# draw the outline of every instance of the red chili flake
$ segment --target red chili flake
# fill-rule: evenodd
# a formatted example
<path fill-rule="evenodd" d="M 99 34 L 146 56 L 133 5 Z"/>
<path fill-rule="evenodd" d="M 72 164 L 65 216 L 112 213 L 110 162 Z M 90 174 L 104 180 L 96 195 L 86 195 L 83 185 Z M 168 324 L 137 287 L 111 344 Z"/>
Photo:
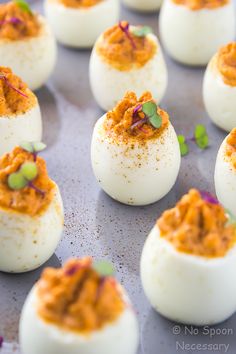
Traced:
<path fill-rule="evenodd" d="M 77 264 L 73 265 L 65 271 L 65 274 L 69 276 L 73 276 L 77 271 L 81 269 L 88 268 L 92 263 L 91 259 L 89 259 L 84 263 L 80 263 L 78 262 Z"/>
<path fill-rule="evenodd" d="M 202 199 L 209 203 L 216 205 L 220 204 L 219 203 L 219 201 L 213 196 L 208 192 L 206 191 L 200 191 L 200 196 L 201 194 Z"/>
<path fill-rule="evenodd" d="M 119 22 L 119 26 L 120 28 L 125 34 L 130 41 L 131 45 L 132 45 L 133 49 L 136 49 L 136 46 L 134 41 L 130 34 L 129 29 L 130 26 L 128 22 L 126 25 L 127 26 L 123 26 L 121 22 Z"/>
<path fill-rule="evenodd" d="M 18 89 L 13 86 L 9 81 L 4 74 L 0 73 L 0 79 L 3 80 L 4 80 L 4 81 L 8 87 L 9 87 L 14 90 L 21 95 L 26 98 L 28 98 L 28 96 Z"/>

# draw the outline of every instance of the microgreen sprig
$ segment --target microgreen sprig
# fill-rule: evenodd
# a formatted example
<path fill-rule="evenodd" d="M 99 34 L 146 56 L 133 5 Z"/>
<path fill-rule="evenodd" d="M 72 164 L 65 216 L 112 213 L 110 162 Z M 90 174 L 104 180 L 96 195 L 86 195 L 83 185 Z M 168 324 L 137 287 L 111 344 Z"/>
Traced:
<path fill-rule="evenodd" d="M 31 10 L 30 6 L 27 1 L 23 0 L 14 0 L 15 3 L 24 11 L 28 13 L 32 14 L 32 10 Z"/>
<path fill-rule="evenodd" d="M 134 41 L 131 35 L 129 30 L 130 26 L 128 22 L 127 23 L 124 27 L 121 21 L 119 23 L 119 27 L 125 34 L 129 40 L 134 50 L 135 48 L 136 50 L 136 46 Z"/>
<path fill-rule="evenodd" d="M 137 115 L 140 110 L 144 114 L 144 118 L 137 120 L 136 118 L 133 123 L 131 126 L 131 130 L 132 130 L 137 127 L 141 127 L 144 124 L 148 122 L 155 128 L 160 128 L 162 124 L 162 119 L 160 115 L 158 114 L 157 110 L 158 108 L 155 102 L 151 101 L 148 101 L 143 104 L 139 104 L 133 111 L 133 119 L 134 117 L 135 119 Z"/>
<path fill-rule="evenodd" d="M 0 73 L 0 80 L 3 80 L 6 84 L 8 87 L 12 89 L 18 93 L 22 96 L 26 98 L 28 98 L 28 96 L 20 90 L 15 87 L 11 84 L 7 78 L 4 73 Z"/>
<path fill-rule="evenodd" d="M 44 150 L 48 146 L 42 142 L 25 142 L 27 141 L 19 143 L 21 148 L 22 148 L 26 151 L 33 154 L 34 158 L 34 161 L 36 161 L 38 153 Z"/>
<path fill-rule="evenodd" d="M 153 31 L 151 27 L 147 26 L 139 26 L 135 27 L 132 31 L 132 33 L 137 37 L 144 37 L 151 33 L 153 33 Z"/>
<path fill-rule="evenodd" d="M 4 339 L 1 335 L 0 337 L 0 348 L 2 348 L 4 340 Z"/>
<path fill-rule="evenodd" d="M 197 124 L 195 128 L 193 137 L 189 138 L 187 138 L 183 135 L 178 135 L 178 139 L 180 148 L 181 156 L 186 156 L 189 152 L 189 148 L 188 143 L 191 142 L 195 142 L 198 147 L 203 150 L 205 150 L 209 145 L 209 139 L 206 128 L 204 125 L 200 124 Z"/>
<path fill-rule="evenodd" d="M 19 18 L 17 17 L 11 17 L 11 18 L 6 20 L 0 21 L 0 26 L 7 24 L 20 24 L 24 22 Z"/>
<path fill-rule="evenodd" d="M 109 262 L 104 260 L 100 261 L 97 261 L 93 263 L 93 267 L 94 269 L 100 276 L 105 277 L 109 277 L 114 275 L 115 274 L 115 270 L 113 265 Z"/>

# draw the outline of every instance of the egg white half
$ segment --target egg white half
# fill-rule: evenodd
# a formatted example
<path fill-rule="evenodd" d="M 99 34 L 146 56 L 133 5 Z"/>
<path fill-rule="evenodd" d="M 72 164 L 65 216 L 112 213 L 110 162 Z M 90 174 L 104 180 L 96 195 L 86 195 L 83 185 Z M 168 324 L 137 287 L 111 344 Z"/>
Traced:
<path fill-rule="evenodd" d="M 218 199 L 223 206 L 236 216 L 236 170 L 231 163 L 229 158 L 226 157 L 226 139 L 229 137 L 226 137 L 221 146 L 218 153 L 216 161 L 215 170 L 215 176 L 214 174 L 216 194 Z"/>
<path fill-rule="evenodd" d="M 0 207 L 0 271 L 16 273 L 31 271 L 37 268 L 47 261 L 53 254 L 60 240 L 63 229 L 63 205 L 59 189 L 56 184 L 52 200 L 46 209 L 39 215 L 33 216 Z"/>
<path fill-rule="evenodd" d="M 120 71 L 108 64 L 97 52 L 96 47 L 102 39 L 102 35 L 98 40 L 95 45 L 91 55 L 89 72 L 91 88 L 96 101 L 101 108 L 105 111 L 111 110 L 123 97 L 127 91 L 134 91 L 139 97 L 144 91 L 148 91 L 152 92 L 154 100 L 159 104 L 165 93 L 167 86 L 168 77 L 166 65 L 164 59 L 160 45 L 156 36 L 151 33 L 147 36 L 157 44 L 157 49 L 156 53 L 143 67 L 134 69 L 127 71 Z"/>
<path fill-rule="evenodd" d="M 182 63 L 190 65 L 206 65 L 211 58 L 221 46 L 233 40 L 235 36 L 235 14 L 233 2 L 230 0 L 230 2 L 224 6 L 213 9 L 192 10 L 185 6 L 176 4 L 171 0 L 164 0 L 164 1 L 160 14 L 160 31 L 163 44 L 172 58 Z"/>
<path fill-rule="evenodd" d="M 229 132 L 236 126 L 236 87 L 228 85 L 225 83 L 217 67 L 216 60 L 216 55 L 210 62 L 206 70 L 204 78 L 203 87 L 203 95 L 205 107 L 211 120 L 219 127 Z"/>
<path fill-rule="evenodd" d="M 131 9 L 142 12 L 148 12 L 157 10 L 161 7 L 162 1 L 163 0 L 123 0 L 123 3 L 128 7 Z"/>
<path fill-rule="evenodd" d="M 14 147 L 18 145 L 23 141 L 42 141 L 42 121 L 40 109 L 38 101 L 35 106 L 29 110 L 24 113 L 16 115 L 4 116 L 0 116 L 0 156 L 6 153 L 11 151 Z"/>
<path fill-rule="evenodd" d="M 85 354 L 115 354 L 135 354 L 138 346 L 138 325 L 136 317 L 129 304 L 115 322 L 107 325 L 103 328 L 88 335 L 83 335 L 64 330 L 54 325 L 48 323 L 41 319 L 37 313 L 37 304 L 40 300 L 37 295 L 37 284 L 32 290 L 27 298 L 21 315 L 19 331 L 21 348 L 24 354 L 76 354 L 80 353 Z"/>
<path fill-rule="evenodd" d="M 71 8 L 64 5 L 58 1 L 46 0 L 45 3 L 45 12 L 49 22 L 56 37 L 59 42 L 65 45 L 73 47 L 92 47 L 99 35 L 109 27 L 113 26 L 118 21 L 119 15 L 119 4 L 118 0 L 105 0 L 91 7 L 85 8 Z"/>
<path fill-rule="evenodd" d="M 102 189 L 109 195 L 116 200 L 128 205 L 145 205 L 153 203 L 157 201 L 166 195 L 174 185 L 178 175 L 180 166 L 180 150 L 175 130 L 171 124 L 167 127 L 159 138 L 147 140 L 145 147 L 140 143 L 129 143 L 115 142 L 107 137 L 103 126 L 106 115 L 105 115 L 99 119 L 95 126 L 92 139 L 91 150 L 91 157 L 94 174 Z"/>
<path fill-rule="evenodd" d="M 38 36 L 14 41 L 4 39 L 0 39 L 0 66 L 10 67 L 15 74 L 22 78 L 27 84 L 31 90 L 35 90 L 44 85 L 53 71 L 56 61 L 56 43 L 53 35 L 44 18 L 40 16 L 41 30 Z"/>
<path fill-rule="evenodd" d="M 154 309 L 167 318 L 177 322 L 194 325 L 211 325 L 219 323 L 230 317 L 236 310 L 236 247 L 232 248 L 225 257 L 221 258 L 210 259 L 197 256 L 190 255 L 177 251 L 171 243 L 161 237 L 158 226 L 154 226 L 144 246 L 141 259 L 141 278 L 143 287 L 146 295 Z"/>

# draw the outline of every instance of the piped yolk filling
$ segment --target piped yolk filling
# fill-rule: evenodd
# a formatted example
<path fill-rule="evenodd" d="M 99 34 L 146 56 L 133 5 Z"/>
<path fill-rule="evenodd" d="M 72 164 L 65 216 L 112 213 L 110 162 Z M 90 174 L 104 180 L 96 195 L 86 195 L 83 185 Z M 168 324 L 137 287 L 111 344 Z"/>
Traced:
<path fill-rule="evenodd" d="M 38 170 L 38 175 L 33 182 L 34 186 L 42 191 L 43 195 L 41 194 L 31 187 L 27 186 L 20 190 L 13 190 L 9 188 L 7 181 L 9 175 L 19 170 L 23 163 L 28 162 L 33 162 L 34 158 L 33 154 L 27 152 L 20 147 L 16 147 L 12 152 L 4 155 L 0 160 L 0 207 L 16 211 L 33 216 L 37 215 L 47 207 L 53 198 L 53 191 L 55 187 L 54 183 L 48 176 L 45 161 L 41 157 L 37 157 L 36 162 Z"/>
<path fill-rule="evenodd" d="M 183 5 L 194 11 L 204 9 L 215 9 L 223 6 L 229 3 L 229 0 L 172 0 L 175 4 L 179 5 Z"/>
<path fill-rule="evenodd" d="M 128 92 L 124 97 L 117 105 L 113 110 L 108 112 L 104 124 L 104 128 L 108 135 L 116 139 L 124 141 L 130 141 L 131 139 L 145 141 L 151 139 L 156 138 L 162 134 L 164 130 L 168 127 L 169 123 L 169 117 L 167 113 L 158 107 L 157 110 L 162 119 L 162 124 L 160 128 L 156 129 L 148 122 L 140 126 L 138 126 L 131 130 L 132 125 L 136 122 L 144 118 L 144 115 L 141 109 L 135 110 L 145 102 L 154 101 L 150 92 L 146 92 L 138 99 L 134 92 Z"/>
<path fill-rule="evenodd" d="M 62 4 L 66 6 L 66 7 L 77 8 L 87 8 L 92 7 L 98 4 L 104 0 L 60 0 Z"/>
<path fill-rule="evenodd" d="M 30 12 L 24 11 L 20 6 L 13 2 L 2 4 L 0 6 L 0 39 L 18 40 L 31 37 L 35 37 L 39 34 L 40 30 L 40 24 L 38 18 L 38 16 Z"/>
<path fill-rule="evenodd" d="M 97 53 L 111 66 L 120 71 L 128 71 L 134 68 L 140 68 L 144 66 L 147 62 L 153 58 L 157 51 L 157 45 L 149 36 L 139 37 L 135 36 L 129 28 L 128 35 L 121 29 L 119 25 L 116 25 L 106 31 L 101 38 L 97 44 L 96 49 Z M 121 24 L 124 29 L 128 24 L 128 23 L 124 21 Z"/>
<path fill-rule="evenodd" d="M 25 83 L 18 77 L 12 73 L 11 69 L 3 67 L 0 67 L 0 120 L 2 116 L 9 116 L 13 115 L 22 114 L 26 112 L 32 108 L 37 104 L 37 100 L 35 95 L 30 91 Z"/>
<path fill-rule="evenodd" d="M 228 218 L 223 207 L 219 204 L 213 204 L 202 199 L 200 193 L 193 188 L 188 194 L 182 197 L 175 207 L 169 210 L 165 211 L 157 222 L 160 231 L 160 235 L 174 245 L 174 246 L 178 251 L 194 255 L 212 258 L 213 257 L 222 257 L 235 245 L 236 239 L 236 233 L 235 226 L 226 224 L 228 223 Z"/>
<path fill-rule="evenodd" d="M 226 156 L 229 158 L 232 165 L 236 170 L 236 128 L 234 128 L 229 135 L 226 141 Z"/>
<path fill-rule="evenodd" d="M 236 85 L 236 42 L 231 42 L 233 43 L 230 43 L 226 46 L 220 49 L 220 50 L 217 56 L 217 61 L 218 69 L 220 72 L 225 83 L 226 84 L 235 87 Z"/>
<path fill-rule="evenodd" d="M 80 260 L 76 259 L 69 260 L 61 269 L 49 268 L 45 269 L 38 283 L 37 288 L 38 296 L 39 300 L 38 305 L 38 313 L 41 318 L 48 322 L 66 330 L 87 334 L 93 331 L 102 329 L 105 325 L 113 322 L 117 319 L 124 309 L 124 303 L 116 282 L 113 278 L 107 277 L 101 277 L 92 267 L 92 260 L 89 258 L 84 258 Z"/>

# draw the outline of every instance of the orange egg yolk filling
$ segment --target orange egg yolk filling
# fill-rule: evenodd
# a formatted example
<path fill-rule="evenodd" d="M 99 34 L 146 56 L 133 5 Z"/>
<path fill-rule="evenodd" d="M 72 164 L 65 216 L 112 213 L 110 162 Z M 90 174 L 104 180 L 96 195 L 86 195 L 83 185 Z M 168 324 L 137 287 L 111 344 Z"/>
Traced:
<path fill-rule="evenodd" d="M 215 9 L 224 6 L 229 3 L 229 0 L 172 0 L 175 4 L 179 5 L 183 5 L 192 10 L 197 11 L 195 10 L 208 9 Z"/>
<path fill-rule="evenodd" d="M 236 86 L 236 42 L 231 42 L 233 43 L 230 43 L 226 46 L 220 49 L 220 50 L 217 56 L 217 61 L 218 69 L 220 72 L 225 83 L 226 84 L 231 86 L 234 87 Z"/>

